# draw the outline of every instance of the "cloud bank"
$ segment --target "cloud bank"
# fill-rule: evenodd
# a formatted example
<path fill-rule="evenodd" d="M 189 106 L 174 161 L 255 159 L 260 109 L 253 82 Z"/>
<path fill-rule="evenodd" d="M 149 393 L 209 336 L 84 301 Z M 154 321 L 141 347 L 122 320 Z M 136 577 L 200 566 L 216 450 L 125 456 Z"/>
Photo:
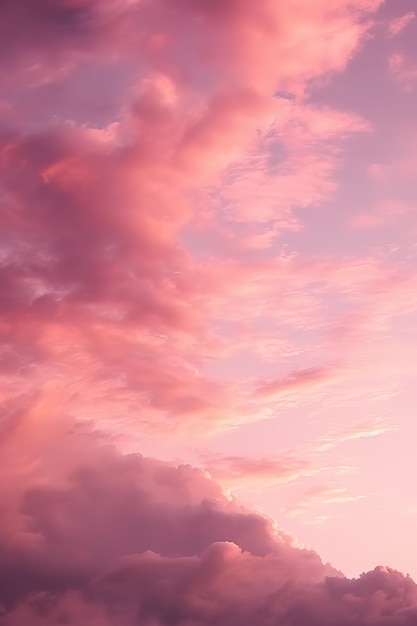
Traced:
<path fill-rule="evenodd" d="M 0 594 L 2 626 L 48 624 L 228 624 L 253 623 L 288 625 L 315 624 L 343 625 L 347 624 L 412 625 L 417 617 L 417 587 L 411 579 L 389 568 L 379 567 L 351 581 L 329 565 L 324 565 L 315 552 L 299 547 L 269 519 L 248 510 L 222 491 L 221 487 L 206 473 L 187 465 L 175 466 L 136 454 L 124 455 L 86 428 L 61 422 L 61 427 L 34 429 L 31 415 L 21 419 L 3 441 L 1 498 L 0 569 L 2 584 Z M 354 542 L 353 537 L 340 539 Z"/>

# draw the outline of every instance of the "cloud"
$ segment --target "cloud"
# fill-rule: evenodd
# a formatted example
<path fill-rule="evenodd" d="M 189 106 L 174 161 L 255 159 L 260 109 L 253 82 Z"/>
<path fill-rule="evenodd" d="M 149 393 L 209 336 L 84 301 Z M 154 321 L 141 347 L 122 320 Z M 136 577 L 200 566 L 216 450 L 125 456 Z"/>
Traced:
<path fill-rule="evenodd" d="M 349 221 L 349 225 L 354 229 L 361 230 L 370 230 L 385 227 L 393 223 L 400 218 L 404 220 L 412 215 L 413 207 L 404 202 L 387 199 L 366 212 L 362 212 L 352 215 Z"/>
<path fill-rule="evenodd" d="M 138 622 L 159 624 L 214 623 L 260 623 L 299 626 L 308 614 L 310 623 L 341 626 L 353 620 L 358 624 L 411 625 L 416 614 L 417 590 L 412 580 L 388 568 L 379 568 L 350 581 L 321 561 L 314 552 L 298 548 L 267 519 L 244 508 L 235 500 L 225 496 L 220 486 L 203 472 L 187 466 L 176 467 L 137 455 L 123 455 L 82 427 L 55 428 L 53 432 L 33 430 L 33 419 L 21 421 L 2 443 L 1 470 L 7 480 L 2 483 L 2 518 L 0 538 L 2 585 L 0 622 L 2 626 L 53 624 L 133 624 Z"/>
<path fill-rule="evenodd" d="M 394 37 L 403 31 L 409 24 L 415 20 L 416 16 L 415 12 L 409 11 L 403 15 L 394 19 L 389 23 L 388 28 L 389 36 Z"/>
<path fill-rule="evenodd" d="M 208 478 L 206 473 L 186 465 L 176 467 L 137 455 L 122 455 L 105 442 L 99 445 L 97 435 L 64 420 L 60 424 L 45 417 L 45 407 L 40 405 L 37 413 L 32 410 L 14 424 L 8 435 L 3 436 L 1 468 L 6 481 L 2 483 L 0 498 L 2 503 L 0 540 L 2 577 L 9 582 L 3 587 L 1 601 L 7 606 L 36 591 L 66 590 L 81 585 L 123 557 L 152 550 L 159 554 L 174 558 L 199 554 L 216 541 L 231 541 L 253 554 L 264 555 L 281 550 L 292 558 L 292 545 L 284 534 L 277 533 L 270 521 L 244 508 L 236 501 L 225 496 L 219 484 Z M 322 567 L 316 556 L 318 572 Z"/>
<path fill-rule="evenodd" d="M 322 511 L 326 506 L 334 504 L 343 504 L 357 501 L 364 498 L 364 495 L 354 495 L 350 493 L 347 488 L 318 485 L 311 488 L 296 502 L 292 505 L 283 509 L 286 513 L 292 516 L 298 516 L 307 519 L 311 516 L 311 511 L 317 510 Z M 328 519 L 327 515 L 319 514 L 312 518 L 316 522 Z"/>
<path fill-rule="evenodd" d="M 264 263 L 262 280 L 243 281 L 249 271 L 255 278 L 261 267 L 244 259 L 245 248 L 269 248 L 271 220 L 276 233 L 297 221 L 292 209 L 316 203 L 334 189 L 332 175 L 339 160 L 339 140 L 368 129 L 367 123 L 356 115 L 306 103 L 305 94 L 312 81 L 343 69 L 367 31 L 379 2 L 345 1 L 332 8 L 323 0 L 312 7 L 308 1 L 297 0 L 294 11 L 267 0 L 255 5 L 250 2 L 142 2 L 79 0 L 31 3 L 24 0 L 2 3 L 2 44 L 6 105 L 0 135 L 2 226 L 0 279 L 2 286 L 0 332 L 4 341 L 3 374 L 5 406 L 53 381 L 70 411 L 80 417 L 114 423 L 115 419 L 149 429 L 208 433 L 266 415 L 259 399 L 248 401 L 248 391 L 205 374 L 206 365 L 231 348 L 217 329 L 217 321 L 236 324 L 251 300 L 253 321 L 261 314 L 271 315 L 270 302 L 286 290 L 287 298 L 279 307 L 282 322 L 307 323 L 317 316 L 317 301 L 303 290 L 302 267 L 280 268 L 281 283 L 277 286 L 275 272 L 279 264 Z M 211 229 L 214 243 L 206 259 L 191 252 L 199 232 Z M 227 180 L 222 196 L 235 206 L 224 223 L 224 208 L 214 205 L 208 197 Z M 288 153 L 281 163 L 265 169 L 278 141 Z M 254 212 L 247 203 L 260 181 L 264 196 Z M 222 251 L 216 245 L 223 236 L 236 247 L 233 262 L 228 264 L 232 248 Z M 233 186 L 233 171 L 246 167 L 246 183 Z M 291 104 L 273 95 L 287 89 L 297 96 Z M 238 232 L 243 218 L 247 231 L 246 244 Z M 184 230 L 189 229 L 191 246 L 184 245 Z M 298 279 L 299 289 L 292 293 L 287 285 Z M 261 177 L 251 183 L 250 168 Z"/>
<path fill-rule="evenodd" d="M 382 418 L 377 418 L 355 426 L 347 430 L 324 437 L 312 445 L 318 451 L 324 451 L 346 442 L 359 439 L 376 437 L 396 429 Z"/>
<path fill-rule="evenodd" d="M 398 81 L 405 91 L 409 92 L 414 90 L 417 77 L 417 68 L 403 53 L 395 52 L 390 55 L 388 62 L 388 67 L 389 73 L 394 79 Z"/>
<path fill-rule="evenodd" d="M 49 0 L 43 0 L 35 6 L 26 0 L 8 1 L 2 5 L 2 42 L 3 58 L 21 68 L 24 73 L 38 63 L 45 70 L 58 64 L 72 62 L 75 66 L 98 53 L 109 59 L 132 56 L 141 53 L 144 61 L 162 71 L 189 81 L 197 81 L 198 66 L 204 63 L 207 78 L 214 80 L 214 71 L 219 78 L 251 84 L 261 88 L 267 88 L 278 79 L 289 82 L 302 81 L 326 72 L 342 69 L 357 46 L 368 26 L 363 18 L 379 7 L 380 1 L 359 0 L 341 2 L 335 10 L 321 0 L 313 10 L 305 0 L 298 0 L 295 4 L 297 11 L 293 12 L 266 0 L 255 7 L 246 0 L 238 4 L 232 1 L 221 3 L 179 1 L 174 7 L 165 0 L 154 2 L 138 2 L 83 0 L 53 2 Z M 315 38 L 320 31 L 326 39 L 325 43 Z M 302 38 L 307 47 L 303 50 L 298 45 Z M 10 35 L 11 31 L 20 34 L 15 40 Z M 186 51 L 194 53 L 192 57 L 183 57 Z M 183 37 L 191 32 L 195 33 L 193 37 Z"/>
<path fill-rule="evenodd" d="M 263 385 L 257 389 L 257 394 L 262 396 L 273 397 L 289 392 L 296 391 L 300 389 L 318 386 L 325 384 L 328 379 L 334 375 L 334 368 L 320 367 L 311 368 L 292 372 L 290 375 L 283 379 L 272 381 Z"/>
<path fill-rule="evenodd" d="M 272 120 L 262 135 L 251 146 L 247 153 L 227 170 L 216 197 L 219 215 L 225 220 L 223 228 L 233 231 L 234 220 L 239 220 L 248 225 L 266 225 L 267 231 L 273 235 L 270 245 L 279 234 L 286 230 L 296 230 L 302 226 L 294 217 L 293 211 L 301 207 L 312 208 L 333 195 L 336 189 L 335 173 L 343 161 L 342 141 L 353 135 L 369 131 L 369 123 L 355 115 L 341 112 L 330 108 L 307 105 L 304 101 L 296 102 L 278 99 L 271 113 Z"/>
<path fill-rule="evenodd" d="M 324 469 L 316 467 L 310 460 L 299 458 L 288 454 L 287 456 L 283 455 L 282 458 L 253 458 L 233 456 L 207 456 L 205 466 L 211 475 L 223 485 L 233 490 L 240 489 L 256 489 L 289 482 L 297 479 L 301 476 L 308 476 Z"/>

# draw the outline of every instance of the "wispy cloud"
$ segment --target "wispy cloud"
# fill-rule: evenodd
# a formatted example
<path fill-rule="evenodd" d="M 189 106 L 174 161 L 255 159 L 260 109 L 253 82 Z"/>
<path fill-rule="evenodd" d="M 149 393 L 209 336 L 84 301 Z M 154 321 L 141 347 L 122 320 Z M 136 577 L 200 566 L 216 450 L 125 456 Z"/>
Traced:
<path fill-rule="evenodd" d="M 388 421 L 382 418 L 376 418 L 376 419 L 360 424 L 360 423 L 350 429 L 339 432 L 336 432 L 332 435 L 327 436 L 313 444 L 313 448 L 319 451 L 323 451 L 331 449 L 346 442 L 376 437 L 393 431 L 397 428 Z"/>
<path fill-rule="evenodd" d="M 301 517 L 307 521 L 311 518 L 315 522 L 323 522 L 330 518 L 326 513 L 328 505 L 345 504 L 355 502 L 364 498 L 364 495 L 353 495 L 346 487 L 318 486 L 312 488 L 306 492 L 302 498 L 290 506 L 285 508 L 284 512 L 290 516 Z"/>
<path fill-rule="evenodd" d="M 412 91 L 415 87 L 417 79 L 417 66 L 415 65 L 413 60 L 409 60 L 406 55 L 400 52 L 395 52 L 390 55 L 388 62 L 388 69 L 391 76 L 400 83 L 401 86 L 407 91 Z"/>
<path fill-rule="evenodd" d="M 400 33 L 416 19 L 416 12 L 410 11 L 401 16 L 393 19 L 388 26 L 388 32 L 390 37 L 394 37 Z"/>

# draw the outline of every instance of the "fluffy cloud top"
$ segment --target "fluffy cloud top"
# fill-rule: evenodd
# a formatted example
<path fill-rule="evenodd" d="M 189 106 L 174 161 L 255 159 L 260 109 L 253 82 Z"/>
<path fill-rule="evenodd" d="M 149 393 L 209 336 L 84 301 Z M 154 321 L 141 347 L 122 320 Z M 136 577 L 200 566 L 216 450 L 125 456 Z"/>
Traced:
<path fill-rule="evenodd" d="M 1 500 L 0 564 L 2 613 L 0 625 L 75 624 L 223 624 L 260 623 L 298 626 L 304 623 L 338 625 L 413 625 L 417 614 L 417 588 L 411 579 L 387 568 L 379 567 L 355 580 L 346 579 L 329 565 L 323 565 L 316 553 L 299 547 L 267 518 L 250 511 L 223 493 L 222 488 L 205 473 L 185 465 L 177 467 L 138 455 L 124 455 L 83 428 L 70 426 L 35 436 L 27 417 L 16 424 L 3 442 Z"/>

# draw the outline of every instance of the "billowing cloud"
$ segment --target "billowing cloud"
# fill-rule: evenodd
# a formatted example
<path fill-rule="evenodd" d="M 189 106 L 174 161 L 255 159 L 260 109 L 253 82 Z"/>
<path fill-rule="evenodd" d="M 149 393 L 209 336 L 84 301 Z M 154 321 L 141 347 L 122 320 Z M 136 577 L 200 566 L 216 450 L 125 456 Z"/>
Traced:
<path fill-rule="evenodd" d="M 75 427 L 33 437 L 29 422 L 22 420 L 3 442 L 2 475 L 8 478 L 2 485 L 2 518 L 0 538 L 2 587 L 0 625 L 73 624 L 184 624 L 194 620 L 203 624 L 252 622 L 299 625 L 309 616 L 310 623 L 347 624 L 412 624 L 416 614 L 417 588 L 411 580 L 392 570 L 380 567 L 356 580 L 348 580 L 328 565 L 324 565 L 314 552 L 298 547 L 268 519 L 249 511 L 223 493 L 221 487 L 203 472 L 187 466 L 174 467 L 136 454 L 124 456 L 107 444 L 98 442 L 97 435 Z M 15 455 L 18 445 L 22 454 L 20 459 Z"/>

